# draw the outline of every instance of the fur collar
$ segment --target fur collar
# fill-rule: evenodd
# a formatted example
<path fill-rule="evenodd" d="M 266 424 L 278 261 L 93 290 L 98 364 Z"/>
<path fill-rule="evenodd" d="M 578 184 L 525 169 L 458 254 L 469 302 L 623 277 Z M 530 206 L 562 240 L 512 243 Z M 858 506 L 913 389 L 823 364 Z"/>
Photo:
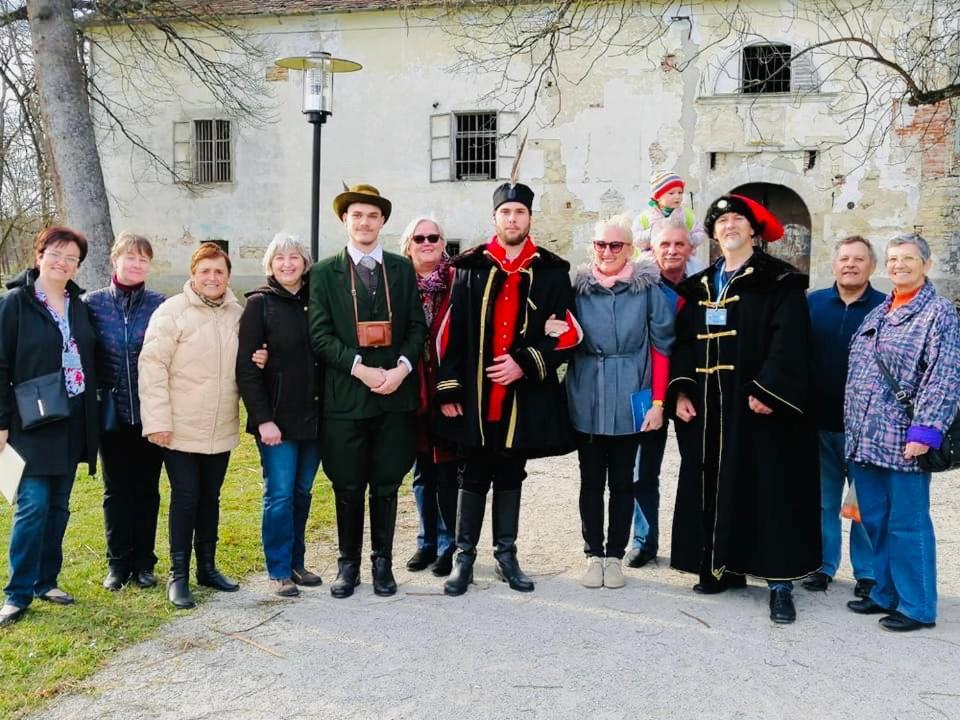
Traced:
<path fill-rule="evenodd" d="M 659 268 L 653 260 L 648 258 L 632 261 L 633 267 L 633 273 L 628 290 L 634 294 L 639 294 L 651 286 L 658 284 L 660 280 Z M 577 295 L 584 295 L 602 292 L 607 292 L 593 276 L 592 264 L 588 263 L 579 267 L 574 282 L 574 288 Z"/>
<path fill-rule="evenodd" d="M 493 263 L 485 254 L 486 242 L 462 253 L 454 258 L 451 263 L 454 267 L 473 269 L 487 267 Z M 538 245 L 536 258 L 530 266 L 534 268 L 559 268 L 569 273 L 570 266 L 568 262 L 554 253 Z"/>

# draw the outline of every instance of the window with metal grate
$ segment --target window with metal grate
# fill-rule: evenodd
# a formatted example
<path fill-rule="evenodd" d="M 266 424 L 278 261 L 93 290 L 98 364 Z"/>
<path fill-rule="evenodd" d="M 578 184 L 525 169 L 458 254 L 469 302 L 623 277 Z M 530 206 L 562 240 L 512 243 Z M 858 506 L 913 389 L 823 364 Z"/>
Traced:
<path fill-rule="evenodd" d="M 791 46 L 784 44 L 758 44 L 744 47 L 742 51 L 741 72 L 741 92 L 745 94 L 757 94 L 786 93 L 791 91 Z"/>

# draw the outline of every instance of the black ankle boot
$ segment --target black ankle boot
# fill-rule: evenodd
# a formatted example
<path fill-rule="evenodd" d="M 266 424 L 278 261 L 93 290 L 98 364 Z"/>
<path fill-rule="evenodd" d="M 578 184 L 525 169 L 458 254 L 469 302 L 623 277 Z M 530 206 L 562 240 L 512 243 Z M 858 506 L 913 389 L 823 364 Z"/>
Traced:
<path fill-rule="evenodd" d="M 397 591 L 397 584 L 392 572 L 392 553 L 397 511 L 397 494 L 381 497 L 371 492 L 369 499 L 371 526 L 371 559 L 373 588 L 377 596 L 393 596 Z"/>
<path fill-rule="evenodd" d="M 188 583 L 190 556 L 189 552 L 171 552 L 171 568 L 167 588 L 169 601 L 178 609 L 189 609 L 194 607 L 195 605 Z"/>
<path fill-rule="evenodd" d="M 217 542 L 204 542 L 196 544 L 195 548 L 197 560 L 197 566 L 196 577 L 198 584 L 226 592 L 235 592 L 239 590 L 239 584 L 222 574 L 216 567 L 215 559 Z"/>
<path fill-rule="evenodd" d="M 359 562 L 354 560 L 346 559 L 340 559 L 338 562 L 338 573 L 336 578 L 330 587 L 330 592 L 333 597 L 339 599 L 343 599 L 351 596 L 354 592 L 355 587 L 360 584 L 359 571 Z"/>
<path fill-rule="evenodd" d="M 339 552 L 337 577 L 330 587 L 331 594 L 334 598 L 341 599 L 349 597 L 353 594 L 354 588 L 360 584 L 360 560 L 362 545 L 364 517 L 364 497 L 362 493 L 341 491 L 335 493 L 335 504 Z"/>
<path fill-rule="evenodd" d="M 483 494 L 460 490 L 458 496 L 456 527 L 458 552 L 454 560 L 452 570 L 444 585 L 444 593 L 451 596 L 458 596 L 466 593 L 473 580 L 473 568 L 476 557 L 476 547 L 478 543 L 484 515 L 486 496 Z"/>
<path fill-rule="evenodd" d="M 503 491 L 494 491 L 493 500 L 493 514 L 492 518 L 495 548 L 494 553 L 496 560 L 495 574 L 500 579 L 508 583 L 511 589 L 521 592 L 530 592 L 534 590 L 534 583 L 521 569 L 516 558 L 516 541 L 518 530 L 521 493 L 520 489 Z"/>

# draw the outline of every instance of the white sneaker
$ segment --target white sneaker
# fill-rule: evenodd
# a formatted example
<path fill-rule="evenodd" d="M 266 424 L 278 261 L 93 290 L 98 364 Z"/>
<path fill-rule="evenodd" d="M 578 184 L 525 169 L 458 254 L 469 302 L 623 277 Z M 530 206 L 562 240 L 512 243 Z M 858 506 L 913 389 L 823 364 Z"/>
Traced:
<path fill-rule="evenodd" d="M 587 588 L 601 588 L 604 584 L 604 579 L 603 558 L 592 556 L 587 558 L 587 565 L 586 570 L 581 579 L 581 584 Z"/>
<path fill-rule="evenodd" d="M 609 589 L 618 589 L 624 587 L 625 581 L 622 569 L 622 559 L 613 557 L 608 557 L 603 559 L 603 586 Z"/>

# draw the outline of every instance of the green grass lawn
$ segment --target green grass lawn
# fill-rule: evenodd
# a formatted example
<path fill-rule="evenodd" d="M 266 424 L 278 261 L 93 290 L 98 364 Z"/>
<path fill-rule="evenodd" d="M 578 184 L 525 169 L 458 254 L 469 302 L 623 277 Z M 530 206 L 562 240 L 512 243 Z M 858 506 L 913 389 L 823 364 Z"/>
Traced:
<path fill-rule="evenodd" d="M 77 479 L 71 499 L 72 514 L 64 543 L 64 563 L 59 585 L 77 599 L 75 606 L 61 607 L 35 601 L 24 619 L 14 626 L 0 630 L 0 718 L 23 717 L 53 695 L 69 689 L 102 666 L 120 649 L 148 638 L 178 613 L 167 603 L 164 585 L 169 564 L 166 527 L 169 488 L 165 475 L 161 480 L 161 506 L 156 552 L 160 559 L 157 569 L 160 586 L 146 591 L 130 586 L 115 594 L 101 587 L 106 570 L 102 507 L 102 484 L 99 478 L 87 478 L 85 464 Z M 258 454 L 252 438 L 245 434 L 239 447 L 233 452 L 222 494 L 218 566 L 229 575 L 240 577 L 265 570 L 260 535 L 262 480 Z M 307 531 L 307 542 L 319 540 L 321 531 L 334 523 L 332 493 L 325 477 L 320 474 L 315 484 L 312 509 Z M 8 572 L 6 557 L 13 509 L 0 497 L 0 545 L 5 553 L 0 564 L 0 579 L 5 585 Z M 214 592 L 196 587 L 191 573 L 191 587 L 201 603 Z"/>

